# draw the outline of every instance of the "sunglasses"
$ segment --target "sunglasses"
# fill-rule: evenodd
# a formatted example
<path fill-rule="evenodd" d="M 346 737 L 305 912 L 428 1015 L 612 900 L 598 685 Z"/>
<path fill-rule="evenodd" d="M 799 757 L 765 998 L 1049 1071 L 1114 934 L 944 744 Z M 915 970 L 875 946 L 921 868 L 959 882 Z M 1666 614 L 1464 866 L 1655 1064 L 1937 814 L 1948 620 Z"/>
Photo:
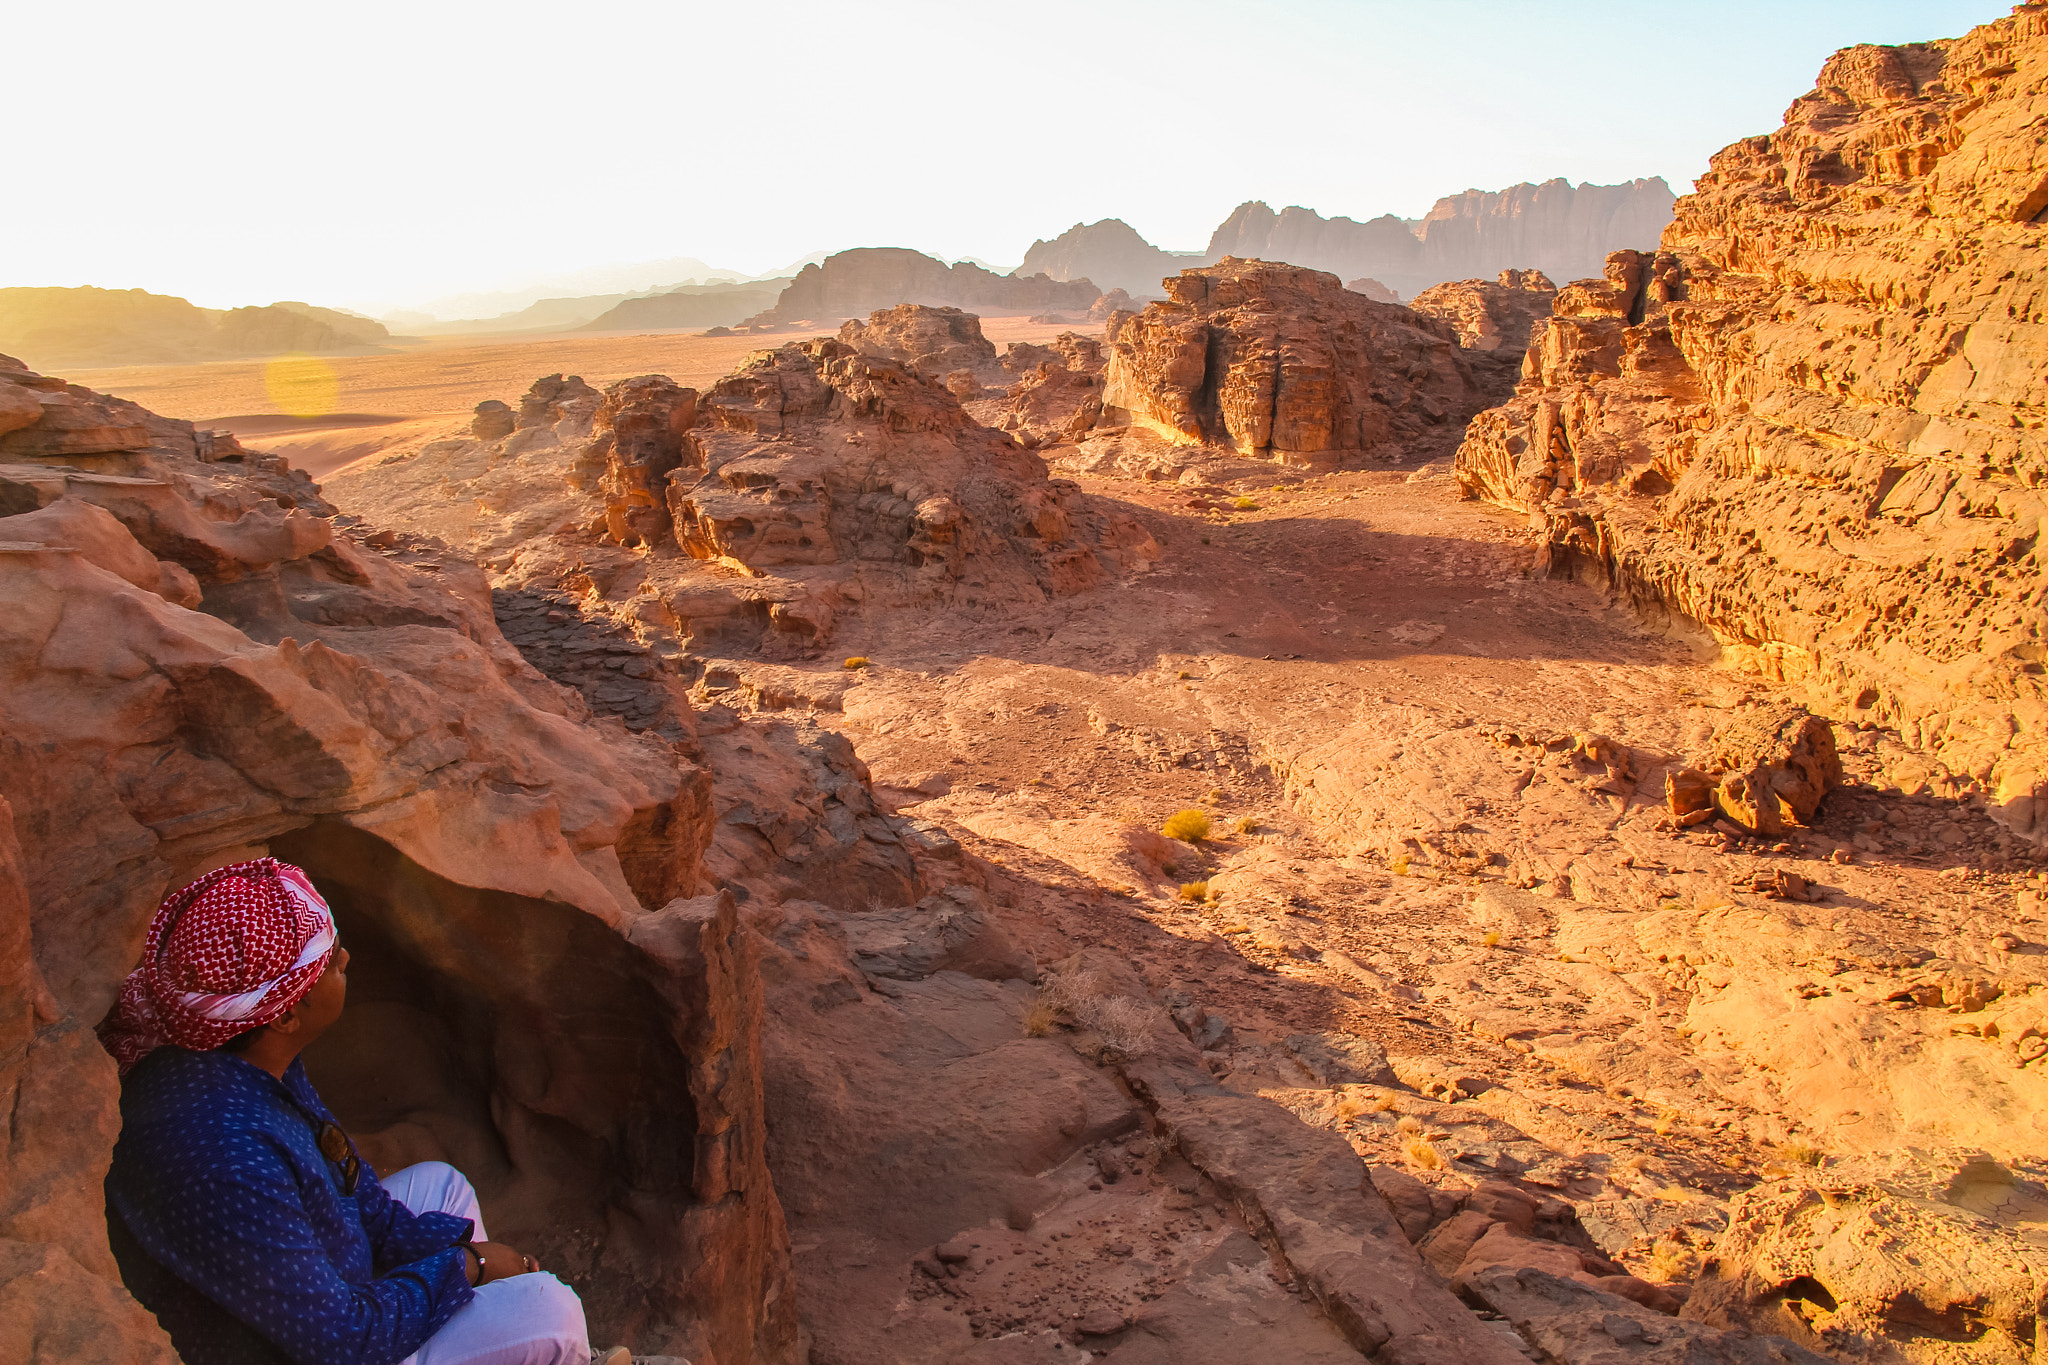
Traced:
<path fill-rule="evenodd" d="M 324 1158 L 342 1169 L 342 1191 L 345 1197 L 355 1194 L 360 1179 L 362 1162 L 347 1134 L 339 1125 L 331 1121 L 323 1121 L 316 1130 L 316 1143 Z"/>

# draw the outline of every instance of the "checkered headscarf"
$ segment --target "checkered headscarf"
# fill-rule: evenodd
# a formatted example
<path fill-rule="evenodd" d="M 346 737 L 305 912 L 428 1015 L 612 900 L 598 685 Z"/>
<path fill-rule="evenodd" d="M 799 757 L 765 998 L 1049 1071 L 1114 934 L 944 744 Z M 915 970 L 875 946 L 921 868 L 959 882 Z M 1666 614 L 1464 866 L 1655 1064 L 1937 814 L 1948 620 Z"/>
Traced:
<path fill-rule="evenodd" d="M 243 1033 L 274 1021 L 297 1003 L 325 971 L 337 944 L 331 911 L 301 869 L 268 857 L 217 869 L 165 897 L 149 926 L 141 965 L 126 978 L 114 1010 L 98 1029 L 102 1044 L 116 1059 L 123 1074 L 158 1046 L 169 1044 L 197 1051 L 214 1049 Z"/>

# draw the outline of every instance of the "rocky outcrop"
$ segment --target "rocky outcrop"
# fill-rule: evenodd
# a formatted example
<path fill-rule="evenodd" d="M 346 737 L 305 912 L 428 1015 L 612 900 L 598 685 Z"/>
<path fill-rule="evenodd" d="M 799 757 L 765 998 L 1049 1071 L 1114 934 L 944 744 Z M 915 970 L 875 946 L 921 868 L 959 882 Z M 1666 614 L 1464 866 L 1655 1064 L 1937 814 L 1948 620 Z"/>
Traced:
<path fill-rule="evenodd" d="M 1502 270 L 1495 280 L 1464 280 L 1432 286 L 1415 297 L 1409 305 L 1416 311 L 1445 319 L 1455 328 L 1461 345 L 1469 349 L 1512 355 L 1518 362 L 1527 349 L 1534 326 L 1550 315 L 1557 288 L 1543 273 L 1534 270 Z M 1352 282 L 1347 289 L 1375 283 L 1369 280 Z"/>
<path fill-rule="evenodd" d="M 1029 446 L 1084 439 L 1101 417 L 1106 357 L 1101 343 L 1068 331 L 1047 344 L 1012 343 L 1002 357 L 1001 368 L 1013 377 L 1007 388 L 994 398 L 967 405 L 970 413 L 989 426 L 1011 432 Z"/>
<path fill-rule="evenodd" d="M 163 892 L 207 867 L 268 852 L 304 865 L 329 895 L 354 957 L 349 1014 L 308 1058 L 315 1078 L 376 1166 L 448 1158 L 472 1174 L 501 1234 L 530 1245 L 582 1291 L 596 1334 L 675 1354 L 764 1362 L 798 1358 L 783 1221 L 765 1163 L 758 1047 L 759 986 L 733 904 L 702 871 L 712 820 L 706 773 L 673 744 L 595 724 L 583 699 L 546 678 L 500 635 L 481 573 L 440 546 L 338 523 L 310 483 L 275 460 L 204 442 L 188 426 L 142 415 L 125 449 L 0 458 L 0 741 L 0 999 L 11 1138 L 0 1167 L 0 1357 L 26 1361 L 170 1358 L 161 1333 L 117 1287 L 97 1192 L 118 1122 L 113 1064 L 92 1039 Z M 70 399 L 56 413 L 134 407 L 29 378 L 10 387 Z"/>
<path fill-rule="evenodd" d="M 1346 282 L 1345 287 L 1351 291 L 1361 293 L 1377 302 L 1392 304 L 1399 304 L 1401 300 L 1397 294 L 1381 282 L 1370 277 L 1362 277 Z"/>
<path fill-rule="evenodd" d="M 663 376 L 640 376 L 607 387 L 593 417 L 593 438 L 578 460 L 585 467 L 603 466 L 600 488 L 605 500 L 607 535 L 618 544 L 636 546 L 656 544 L 666 539 L 672 526 L 666 493 L 669 475 L 684 463 L 686 433 L 696 422 L 698 393 Z"/>
<path fill-rule="evenodd" d="M 1658 252 L 1613 255 L 1602 278 L 1564 288 L 1528 359 L 1518 397 L 1474 422 L 1457 464 L 1468 491 L 1529 514 L 1555 562 L 1606 578 L 1641 608 L 1697 621 L 1742 665 L 1804 687 L 1822 710 L 1894 730 L 1937 760 L 1936 788 L 1984 787 L 2006 825 L 2037 840 L 2048 835 L 2048 708 L 2040 672 L 2048 644 L 2034 607 L 2042 578 L 2036 545 L 2048 451 L 2037 429 L 2045 332 L 2034 307 L 2047 164 L 2031 131 L 2042 109 L 2035 73 L 2048 64 L 2048 9 L 2031 3 L 1954 41 L 1838 52 L 1777 133 L 1727 147 L 1679 208 Z"/>
<path fill-rule="evenodd" d="M 668 483 L 677 543 L 698 559 L 731 559 L 755 568 L 794 566 L 869 566 L 935 588 L 974 577 L 991 594 L 1060 595 L 1109 579 L 1131 554 L 1142 564 L 1149 537 L 1104 522 L 1075 505 L 1072 486 L 1046 481 L 1044 464 L 1008 439 L 974 423 L 945 388 L 895 363 L 863 356 L 843 342 L 821 339 L 758 355 L 703 396 L 703 418 L 688 435 L 691 459 Z"/>
<path fill-rule="evenodd" d="M 1704 771 L 1687 766 L 1667 775 L 1667 801 L 1674 819 L 1683 827 L 1720 813 L 1742 829 L 1777 836 L 1815 821 L 1822 800 L 1843 781 L 1843 769 L 1830 723 L 1797 707 L 1780 705 L 1742 709 L 1714 733 Z"/>
<path fill-rule="evenodd" d="M 987 371 L 997 363 L 995 346 L 984 338 L 978 316 L 955 308 L 934 308 L 916 304 L 901 304 L 893 308 L 874 312 L 866 322 L 850 318 L 839 330 L 839 340 L 865 355 L 898 361 L 926 376 L 942 378 L 954 370 Z"/>
<path fill-rule="evenodd" d="M 1264 258 L 1334 272 L 1345 278 L 1369 276 L 1406 298 L 1444 281 L 1491 276 L 1504 269 L 1536 269 L 1556 280 L 1591 274 L 1610 251 L 1651 247 L 1671 215 L 1672 193 L 1660 177 L 1607 186 L 1573 185 L 1562 179 L 1492 192 L 1474 190 L 1441 199 L 1420 221 L 1384 216 L 1362 223 L 1343 217 L 1326 219 L 1308 208 L 1290 207 L 1278 213 L 1259 201 L 1242 204 L 1212 235 L 1206 260 L 1215 261 L 1227 255 Z"/>
<path fill-rule="evenodd" d="M 1044 275 L 998 275 L 966 261 L 949 266 L 917 251 L 897 248 L 862 248 L 834 254 L 820 264 L 806 265 L 778 297 L 774 307 L 749 320 L 749 326 L 770 327 L 805 322 L 811 325 L 828 325 L 905 303 L 969 309 L 983 315 L 1030 315 L 1066 310 L 1085 311 L 1102 291 L 1085 279 L 1058 281 Z"/>
<path fill-rule="evenodd" d="M 1042 273 L 1055 280 L 1088 280 L 1105 290 L 1123 290 L 1139 300 L 1163 296 L 1163 279 L 1200 259 L 1200 253 L 1167 251 L 1153 246 L 1122 220 L 1111 218 L 1091 224 L 1077 224 L 1051 241 L 1035 240 L 1013 275 L 1026 276 Z"/>
<path fill-rule="evenodd" d="M 1232 259 L 1183 273 L 1167 282 L 1170 299 L 1111 319 L 1103 421 L 1136 423 L 1177 442 L 1214 443 L 1245 454 L 1326 469 L 1361 456 L 1388 457 L 1454 430 L 1483 400 L 1449 325 L 1344 289 L 1335 276 L 1290 266 Z"/>
<path fill-rule="evenodd" d="M 499 586 L 581 599 L 628 591 L 630 620 L 696 652 L 809 656 L 829 642 L 840 614 L 861 605 L 949 602 L 969 614 L 1069 594 L 1146 566 L 1158 548 L 1128 515 L 1097 511 L 1023 446 L 1040 438 L 1022 421 L 1016 439 L 978 424 L 948 386 L 898 361 L 826 337 L 755 354 L 742 369 L 702 394 L 656 375 L 613 384 L 594 415 L 578 401 L 560 405 L 559 419 L 495 439 L 439 440 L 329 481 L 338 499 L 384 525 L 436 536 L 466 549 L 504 578 Z M 1077 337 L 1040 350 L 1061 364 L 1037 383 L 1046 393 L 1028 412 L 1068 427 L 1087 405 L 1101 362 L 1096 344 Z M 856 334 L 873 344 L 959 325 L 970 348 L 979 331 L 972 316 L 922 309 L 889 311 Z M 1004 399 L 974 402 L 984 421 Z"/>

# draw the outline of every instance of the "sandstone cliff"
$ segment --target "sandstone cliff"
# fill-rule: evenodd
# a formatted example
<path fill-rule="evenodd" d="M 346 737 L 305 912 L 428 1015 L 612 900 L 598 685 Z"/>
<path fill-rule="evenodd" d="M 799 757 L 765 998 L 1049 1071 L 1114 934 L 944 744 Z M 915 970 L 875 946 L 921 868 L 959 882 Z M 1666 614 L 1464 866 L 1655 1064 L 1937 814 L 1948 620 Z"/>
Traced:
<path fill-rule="evenodd" d="M 1672 193 L 1659 177 L 1610 186 L 1574 185 L 1561 179 L 1491 192 L 1474 190 L 1441 199 L 1419 222 L 1384 216 L 1362 223 L 1343 217 L 1325 219 L 1308 208 L 1291 207 L 1277 213 L 1259 201 L 1242 205 L 1213 233 L 1206 259 L 1213 262 L 1227 255 L 1258 257 L 1334 272 L 1343 277 L 1370 276 L 1405 298 L 1444 281 L 1491 275 L 1506 268 L 1536 269 L 1558 280 L 1595 272 L 1606 254 L 1616 249 L 1649 247 L 1670 218 Z"/>
<path fill-rule="evenodd" d="M 1037 314 L 1065 310 L 1085 311 L 1102 291 L 1085 279 L 1061 281 L 1044 276 L 999 275 L 965 261 L 951 266 L 911 249 L 865 248 L 836 253 L 821 264 L 806 265 L 779 297 L 774 306 L 751 321 L 756 325 L 777 325 L 806 320 L 823 325 L 905 303 L 962 308 L 985 314 Z"/>
<path fill-rule="evenodd" d="M 1153 246 L 1122 220 L 1111 218 L 1091 224 L 1077 224 L 1051 241 L 1035 240 L 1014 275 L 1024 277 L 1042 273 L 1055 280 L 1087 279 L 1103 290 L 1124 290 L 1139 300 L 1161 297 L 1163 293 L 1162 279 L 1199 260 L 1201 253 L 1169 251 Z"/>
<path fill-rule="evenodd" d="M 596 1334 L 723 1361 L 795 1361 L 798 1350 L 782 1214 L 766 1170 L 758 1044 L 759 986 L 733 903 L 702 870 L 713 819 L 705 771 L 687 756 L 689 707 L 642 647 L 632 654 L 637 687 L 673 696 L 671 743 L 596 724 L 585 698 L 547 678 L 501 635 L 483 575 L 442 547 L 350 525 L 281 462 L 0 360 L 0 601 L 0 973 L 0 1086 L 13 1134 L 0 1164 L 0 1355 L 11 1361 L 171 1359 L 159 1329 L 117 1286 L 98 1191 L 118 1123 L 114 1066 L 93 1037 L 163 892 L 211 865 L 270 852 L 305 865 L 329 895 L 356 962 L 348 1015 L 307 1064 L 374 1164 L 452 1159 L 473 1175 L 503 1235 L 528 1244 L 582 1291 Z"/>
<path fill-rule="evenodd" d="M 1699 622 L 1743 665 L 1805 687 L 1833 713 L 1890 728 L 1933 757 L 1938 790 L 1982 786 L 2014 831 L 2048 837 L 2048 714 L 2040 675 L 2048 641 L 2037 612 L 2042 576 L 2037 542 L 2048 463 L 2039 420 L 2048 336 L 2035 306 L 2048 161 L 2036 132 L 2048 59 L 2048 8 L 2032 3 L 1957 40 L 1838 52 L 1774 134 L 1747 139 L 1719 153 L 1655 251 L 1612 255 L 1603 278 L 1565 287 L 1529 355 L 1517 398 L 1475 420 L 1458 460 L 1459 478 L 1472 493 L 1527 513 L 1557 561 L 1603 576 L 1640 606 Z"/>
<path fill-rule="evenodd" d="M 1448 324 L 1344 289 L 1335 276 L 1301 268 L 1232 258 L 1167 280 L 1169 299 L 1111 319 L 1103 406 L 1105 423 L 1129 422 L 1178 442 L 1209 443 L 1284 462 L 1332 469 L 1348 456 L 1388 456 L 1439 441 L 1485 400 Z"/>

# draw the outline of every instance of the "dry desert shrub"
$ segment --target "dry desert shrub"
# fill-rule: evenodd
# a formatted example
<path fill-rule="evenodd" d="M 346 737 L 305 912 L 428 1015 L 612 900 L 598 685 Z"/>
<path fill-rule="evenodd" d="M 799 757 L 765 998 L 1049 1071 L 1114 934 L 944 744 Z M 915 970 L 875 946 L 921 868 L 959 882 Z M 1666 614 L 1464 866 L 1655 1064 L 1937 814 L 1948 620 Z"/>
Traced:
<path fill-rule="evenodd" d="M 1444 1159 L 1436 1147 L 1427 1138 L 1420 1136 L 1410 1137 L 1403 1145 L 1402 1151 L 1405 1158 L 1411 1163 L 1419 1167 L 1432 1170 L 1441 1168 L 1445 1165 Z"/>
<path fill-rule="evenodd" d="M 1055 1011 L 1063 1010 L 1078 1017 L 1082 1003 L 1104 993 L 1103 981 L 1098 973 L 1086 970 L 1078 970 L 1063 974 L 1049 974 L 1041 985 L 1040 1000 Z"/>
<path fill-rule="evenodd" d="M 1778 1160 L 1791 1164 L 1801 1164 L 1818 1167 L 1825 1161 L 1825 1154 L 1819 1149 L 1809 1144 L 1795 1140 L 1791 1140 L 1778 1145 L 1774 1152 Z"/>
<path fill-rule="evenodd" d="M 1057 1020 L 1057 1010 L 1042 996 L 1032 1004 L 1023 1021 L 1023 1030 L 1026 1036 L 1035 1038 L 1047 1036 L 1052 1030 Z"/>
<path fill-rule="evenodd" d="M 1232 505 L 1236 510 L 1243 511 L 1259 510 L 1259 504 L 1250 496 L 1240 496 L 1234 500 Z"/>
<path fill-rule="evenodd" d="M 1233 827 L 1238 834 L 1250 834 L 1256 831 L 1258 824 L 1257 820 L 1250 816 L 1242 816 L 1235 821 Z"/>
<path fill-rule="evenodd" d="M 1409 874 L 1410 866 L 1410 858 L 1404 853 L 1393 859 L 1389 866 L 1392 875 L 1405 876 Z"/>
<path fill-rule="evenodd" d="M 1146 1005 L 1128 996 L 1098 996 L 1085 1001 L 1076 1017 L 1100 1036 L 1106 1045 L 1125 1056 L 1135 1058 L 1146 1051 L 1152 1012 Z"/>
<path fill-rule="evenodd" d="M 1672 1239 L 1664 1238 L 1653 1244 L 1648 1262 L 1651 1278 L 1667 1283 L 1690 1281 L 1696 1273 L 1698 1259 L 1692 1249 Z"/>
<path fill-rule="evenodd" d="M 1418 1137 L 1422 1132 L 1423 1126 L 1420 1120 L 1413 1115 L 1401 1116 L 1396 1125 L 1397 1129 L 1400 1133 L 1413 1137 Z"/>
<path fill-rule="evenodd" d="M 859 670 L 868 668 L 871 663 L 870 659 L 864 656 L 854 656 L 848 658 L 844 661 L 843 668 L 847 670 Z"/>
<path fill-rule="evenodd" d="M 1496 929 L 1488 929 L 1482 936 L 1482 940 L 1485 947 L 1490 948 L 1496 947 L 1502 942 L 1502 933 Z"/>
<path fill-rule="evenodd" d="M 1179 899 L 1184 902 L 1202 902 L 1211 898 L 1212 893 L 1208 882 L 1204 880 L 1181 884 L 1179 888 Z"/>
<path fill-rule="evenodd" d="M 1190 843 L 1198 843 L 1207 839 L 1212 830 L 1211 819 L 1207 812 L 1193 807 L 1177 812 L 1166 820 L 1161 828 L 1161 833 L 1167 837 Z"/>

